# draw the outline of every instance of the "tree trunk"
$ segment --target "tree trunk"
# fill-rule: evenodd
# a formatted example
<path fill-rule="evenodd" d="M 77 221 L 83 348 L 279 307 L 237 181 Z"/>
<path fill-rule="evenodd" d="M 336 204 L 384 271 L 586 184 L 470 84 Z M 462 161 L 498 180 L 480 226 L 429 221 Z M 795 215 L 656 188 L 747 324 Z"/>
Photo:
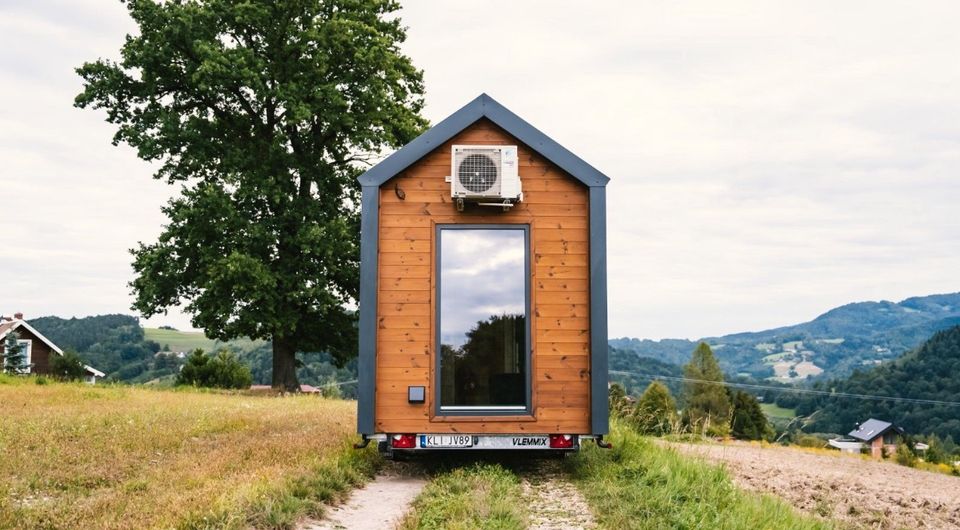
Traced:
<path fill-rule="evenodd" d="M 300 392 L 300 387 L 296 373 L 296 363 L 295 350 L 292 343 L 286 339 L 274 338 L 272 342 L 273 355 L 272 390 L 280 392 Z"/>

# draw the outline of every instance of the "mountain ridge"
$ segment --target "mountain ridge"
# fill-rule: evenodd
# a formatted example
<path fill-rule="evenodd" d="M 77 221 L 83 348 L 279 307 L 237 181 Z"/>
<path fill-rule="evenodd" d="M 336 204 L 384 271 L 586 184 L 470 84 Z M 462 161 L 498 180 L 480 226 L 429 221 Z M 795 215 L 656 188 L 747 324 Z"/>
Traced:
<path fill-rule="evenodd" d="M 683 364 L 699 341 L 711 344 L 725 372 L 763 378 L 775 378 L 784 382 L 796 382 L 811 377 L 843 377 L 859 367 L 880 364 L 899 357 L 919 345 L 937 331 L 960 324 L 960 292 L 909 297 L 897 303 L 885 300 L 854 302 L 830 309 L 807 322 L 759 331 L 740 332 L 717 337 L 706 337 L 696 341 L 684 339 L 662 339 L 658 341 L 625 337 L 610 339 L 609 345 L 639 355 L 677 364 Z"/>

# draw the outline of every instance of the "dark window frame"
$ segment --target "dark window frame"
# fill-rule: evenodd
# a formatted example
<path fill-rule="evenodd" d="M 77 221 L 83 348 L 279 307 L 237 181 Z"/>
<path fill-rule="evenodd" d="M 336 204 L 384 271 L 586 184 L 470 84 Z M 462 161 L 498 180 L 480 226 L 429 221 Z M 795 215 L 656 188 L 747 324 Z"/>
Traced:
<path fill-rule="evenodd" d="M 433 267 L 436 280 L 435 292 L 436 306 L 434 321 L 434 357 L 436 367 L 434 381 L 434 416 L 530 416 L 533 412 L 532 398 L 533 390 L 532 347 L 532 306 L 531 255 L 531 225 L 527 223 L 475 223 L 471 224 L 459 223 L 436 223 L 434 236 L 436 248 Z M 440 270 L 442 251 L 442 233 L 445 230 L 522 230 L 524 235 L 525 325 L 526 329 L 525 338 L 525 406 L 507 409 L 501 409 L 481 406 L 471 407 L 443 408 L 441 401 L 441 335 L 440 322 L 442 317 L 441 304 L 442 275 Z"/>

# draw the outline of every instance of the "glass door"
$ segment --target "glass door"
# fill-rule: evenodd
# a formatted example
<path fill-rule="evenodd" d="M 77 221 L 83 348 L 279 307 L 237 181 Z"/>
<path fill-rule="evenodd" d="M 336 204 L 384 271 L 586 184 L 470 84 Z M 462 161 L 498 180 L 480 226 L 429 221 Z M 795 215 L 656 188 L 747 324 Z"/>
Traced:
<path fill-rule="evenodd" d="M 439 225 L 437 234 L 438 304 L 437 321 L 439 413 L 518 413 L 529 409 L 530 398 L 529 259 L 529 227 L 525 225 Z"/>

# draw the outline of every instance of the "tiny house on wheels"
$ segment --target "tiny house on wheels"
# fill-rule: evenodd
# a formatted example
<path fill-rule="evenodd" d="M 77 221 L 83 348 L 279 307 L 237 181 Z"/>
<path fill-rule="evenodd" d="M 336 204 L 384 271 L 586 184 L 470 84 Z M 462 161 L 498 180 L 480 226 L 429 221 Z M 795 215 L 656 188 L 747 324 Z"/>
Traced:
<path fill-rule="evenodd" d="M 608 430 L 605 190 L 608 178 L 484 93 L 359 177 L 362 188 L 362 215 L 358 422 L 363 446 L 375 439 L 385 455 L 442 449 L 473 450 L 486 449 L 576 451 L 586 439 L 601 444 Z"/>

